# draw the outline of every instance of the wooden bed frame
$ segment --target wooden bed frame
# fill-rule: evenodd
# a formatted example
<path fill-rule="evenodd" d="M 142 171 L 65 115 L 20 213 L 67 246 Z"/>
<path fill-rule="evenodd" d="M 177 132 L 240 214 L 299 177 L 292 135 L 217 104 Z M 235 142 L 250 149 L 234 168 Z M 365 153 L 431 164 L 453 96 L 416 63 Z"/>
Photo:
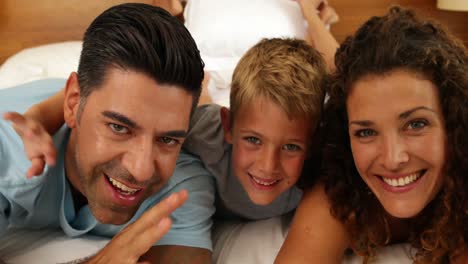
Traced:
<path fill-rule="evenodd" d="M 6 58 L 23 49 L 43 44 L 71 40 L 80 40 L 86 28 L 95 17 L 110 6 L 129 1 L 115 0 L 96 1 L 92 0 L 38 0 L 34 1 L 24 0 L 0 0 L 0 64 L 4 62 Z M 434 18 L 441 22 L 446 24 L 448 28 L 464 41 L 468 47 L 468 31 L 466 27 L 468 23 L 468 12 L 450 12 L 436 9 L 436 0 L 328 0 L 335 8 L 340 16 L 340 22 L 332 27 L 332 32 L 340 42 L 347 36 L 355 31 L 357 27 L 371 16 L 384 14 L 388 7 L 393 4 L 398 4 L 416 9 L 426 16 Z M 164 6 L 167 0 L 149 0 L 145 1 L 132 1 Z"/>
<path fill-rule="evenodd" d="M 332 32 L 339 42 L 342 42 L 347 36 L 351 34 L 368 19 L 373 16 L 385 14 L 389 7 L 393 5 L 399 5 L 416 10 L 417 13 L 425 18 L 433 19 L 444 25 L 454 34 L 463 41 L 466 47 L 468 47 L 468 12 L 462 12 L 446 11 L 437 9 L 437 0 L 327 0 L 335 8 L 340 17 L 340 22 L 331 27 Z"/>
<path fill-rule="evenodd" d="M 120 0 L 68 0 L 64 1 L 60 0 L 0 0 L 0 65 L 7 58 L 13 54 L 23 49 L 43 44 L 71 40 L 81 40 L 85 30 L 95 17 L 111 6 L 127 2 L 138 2 L 163 6 L 167 3 L 167 0 L 126 1 Z"/>

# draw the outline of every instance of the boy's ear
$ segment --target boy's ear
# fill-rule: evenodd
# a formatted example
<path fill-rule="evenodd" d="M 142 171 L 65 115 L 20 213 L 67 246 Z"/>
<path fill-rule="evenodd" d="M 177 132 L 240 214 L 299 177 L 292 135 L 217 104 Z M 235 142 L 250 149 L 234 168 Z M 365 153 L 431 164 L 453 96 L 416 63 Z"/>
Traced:
<path fill-rule="evenodd" d="M 69 77 L 67 81 L 65 89 L 64 106 L 64 119 L 67 125 L 71 128 L 75 128 L 77 124 L 77 116 L 79 107 L 80 99 L 80 90 L 79 86 L 76 72 L 72 72 Z"/>
<path fill-rule="evenodd" d="M 227 143 L 232 144 L 232 137 L 231 126 L 230 111 L 228 108 L 224 107 L 222 107 L 220 112 L 222 125 L 224 132 L 224 138 Z"/>

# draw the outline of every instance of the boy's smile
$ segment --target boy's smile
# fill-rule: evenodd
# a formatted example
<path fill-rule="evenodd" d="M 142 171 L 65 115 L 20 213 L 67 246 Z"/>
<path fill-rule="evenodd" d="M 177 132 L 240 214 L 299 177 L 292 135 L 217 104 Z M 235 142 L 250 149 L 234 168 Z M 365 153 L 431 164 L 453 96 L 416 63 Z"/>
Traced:
<path fill-rule="evenodd" d="M 235 173 L 252 202 L 259 205 L 267 205 L 274 201 L 277 197 L 296 183 L 300 176 L 310 140 L 312 125 L 304 118 L 289 119 L 286 113 L 277 105 L 270 100 L 260 97 L 239 108 L 230 125 L 229 110 L 223 107 L 222 117 L 226 141 L 233 145 L 232 164 Z"/>

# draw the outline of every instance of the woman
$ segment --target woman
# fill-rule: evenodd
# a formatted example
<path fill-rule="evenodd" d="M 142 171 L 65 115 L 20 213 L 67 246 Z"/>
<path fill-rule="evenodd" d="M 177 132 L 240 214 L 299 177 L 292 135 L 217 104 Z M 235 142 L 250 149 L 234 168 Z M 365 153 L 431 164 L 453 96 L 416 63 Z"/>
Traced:
<path fill-rule="evenodd" d="M 411 255 L 416 263 L 468 263 L 468 76 L 467 51 L 463 44 L 445 31 L 439 25 L 416 18 L 413 12 L 393 7 L 386 16 L 370 18 L 354 35 L 345 41 L 336 54 L 336 70 L 329 93 L 324 125 L 327 136 L 324 149 L 323 185 L 317 186 L 306 195 L 296 213 L 290 231 L 277 259 L 276 263 L 340 263 L 347 248 L 364 257 L 364 262 L 371 260 L 378 248 L 393 243 L 408 242 L 412 247 Z"/>

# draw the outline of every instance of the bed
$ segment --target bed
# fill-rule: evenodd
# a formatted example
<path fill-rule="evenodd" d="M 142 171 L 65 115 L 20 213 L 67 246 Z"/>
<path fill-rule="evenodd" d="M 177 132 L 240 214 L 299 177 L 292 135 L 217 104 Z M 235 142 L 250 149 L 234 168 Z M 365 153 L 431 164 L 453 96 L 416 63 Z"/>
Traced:
<path fill-rule="evenodd" d="M 208 85 L 209 93 L 216 103 L 228 106 L 230 76 L 235 65 L 245 49 L 255 43 L 261 37 L 257 34 L 245 35 L 242 26 L 247 27 L 256 24 L 267 30 L 263 32 L 262 37 L 285 36 L 285 32 L 290 32 L 286 36 L 305 37 L 305 25 L 301 18 L 300 11 L 295 3 L 289 0 L 253 0 L 231 1 L 229 8 L 218 5 L 216 0 L 207 0 L 203 2 L 188 3 L 185 11 L 186 25 L 197 41 L 206 64 L 206 69 L 211 77 Z M 83 14 L 89 21 L 73 20 L 72 25 L 76 25 L 75 34 L 70 36 L 70 24 L 63 26 L 61 36 L 59 27 L 52 35 L 44 29 L 42 38 L 27 48 L 22 47 L 0 65 L 0 89 L 35 80 L 47 78 L 67 78 L 70 72 L 76 71 L 82 44 L 77 34 L 81 34 L 91 18 L 101 12 L 105 7 L 123 1 L 110 1 L 105 4 L 88 2 L 92 7 L 90 12 L 85 12 L 75 5 L 75 14 Z M 291 217 L 291 215 L 254 222 L 216 222 L 213 234 L 214 248 L 214 263 L 234 263 L 253 264 L 272 263 L 286 235 Z M 109 240 L 101 237 L 87 236 L 73 239 L 66 237 L 61 230 L 23 230 L 11 229 L 8 234 L 0 239 L 0 258 L 7 263 L 75 263 L 84 257 L 92 255 L 105 245 Z M 410 263 L 408 246 L 398 245 L 381 250 L 377 263 Z M 264 1 L 274 2 L 266 12 L 276 14 L 274 21 L 266 21 L 264 17 L 252 16 L 240 26 L 231 12 L 238 12 L 244 14 L 265 6 Z M 4 12 L 21 12 L 13 8 L 13 1 L 8 0 L 0 4 L 0 9 Z M 42 0 L 35 9 L 43 12 L 53 10 L 49 0 Z M 194 14 L 210 7 L 210 15 L 197 18 Z M 214 22 L 221 23 L 226 27 L 207 30 L 207 25 Z M 351 255 L 343 263 L 361 263 L 360 258 Z M 33 10 L 29 2 L 18 1 L 20 5 L 28 5 L 27 10 Z M 69 1 L 68 5 L 62 8 L 68 8 L 77 1 Z M 54 28 L 51 23 L 44 22 L 42 25 Z M 37 32 L 31 32 L 31 35 L 38 36 Z M 52 21 L 58 18 L 46 17 Z M 224 32 L 222 38 L 217 32 Z M 0 20 L 0 26 L 6 24 Z M 15 31 L 7 28 L 6 32 Z M 158 1 L 142 1 L 154 3 Z M 246 10 L 247 2 L 250 6 Z M 45 19 L 44 15 L 38 17 Z M 37 30 L 40 25 L 35 25 Z"/>

